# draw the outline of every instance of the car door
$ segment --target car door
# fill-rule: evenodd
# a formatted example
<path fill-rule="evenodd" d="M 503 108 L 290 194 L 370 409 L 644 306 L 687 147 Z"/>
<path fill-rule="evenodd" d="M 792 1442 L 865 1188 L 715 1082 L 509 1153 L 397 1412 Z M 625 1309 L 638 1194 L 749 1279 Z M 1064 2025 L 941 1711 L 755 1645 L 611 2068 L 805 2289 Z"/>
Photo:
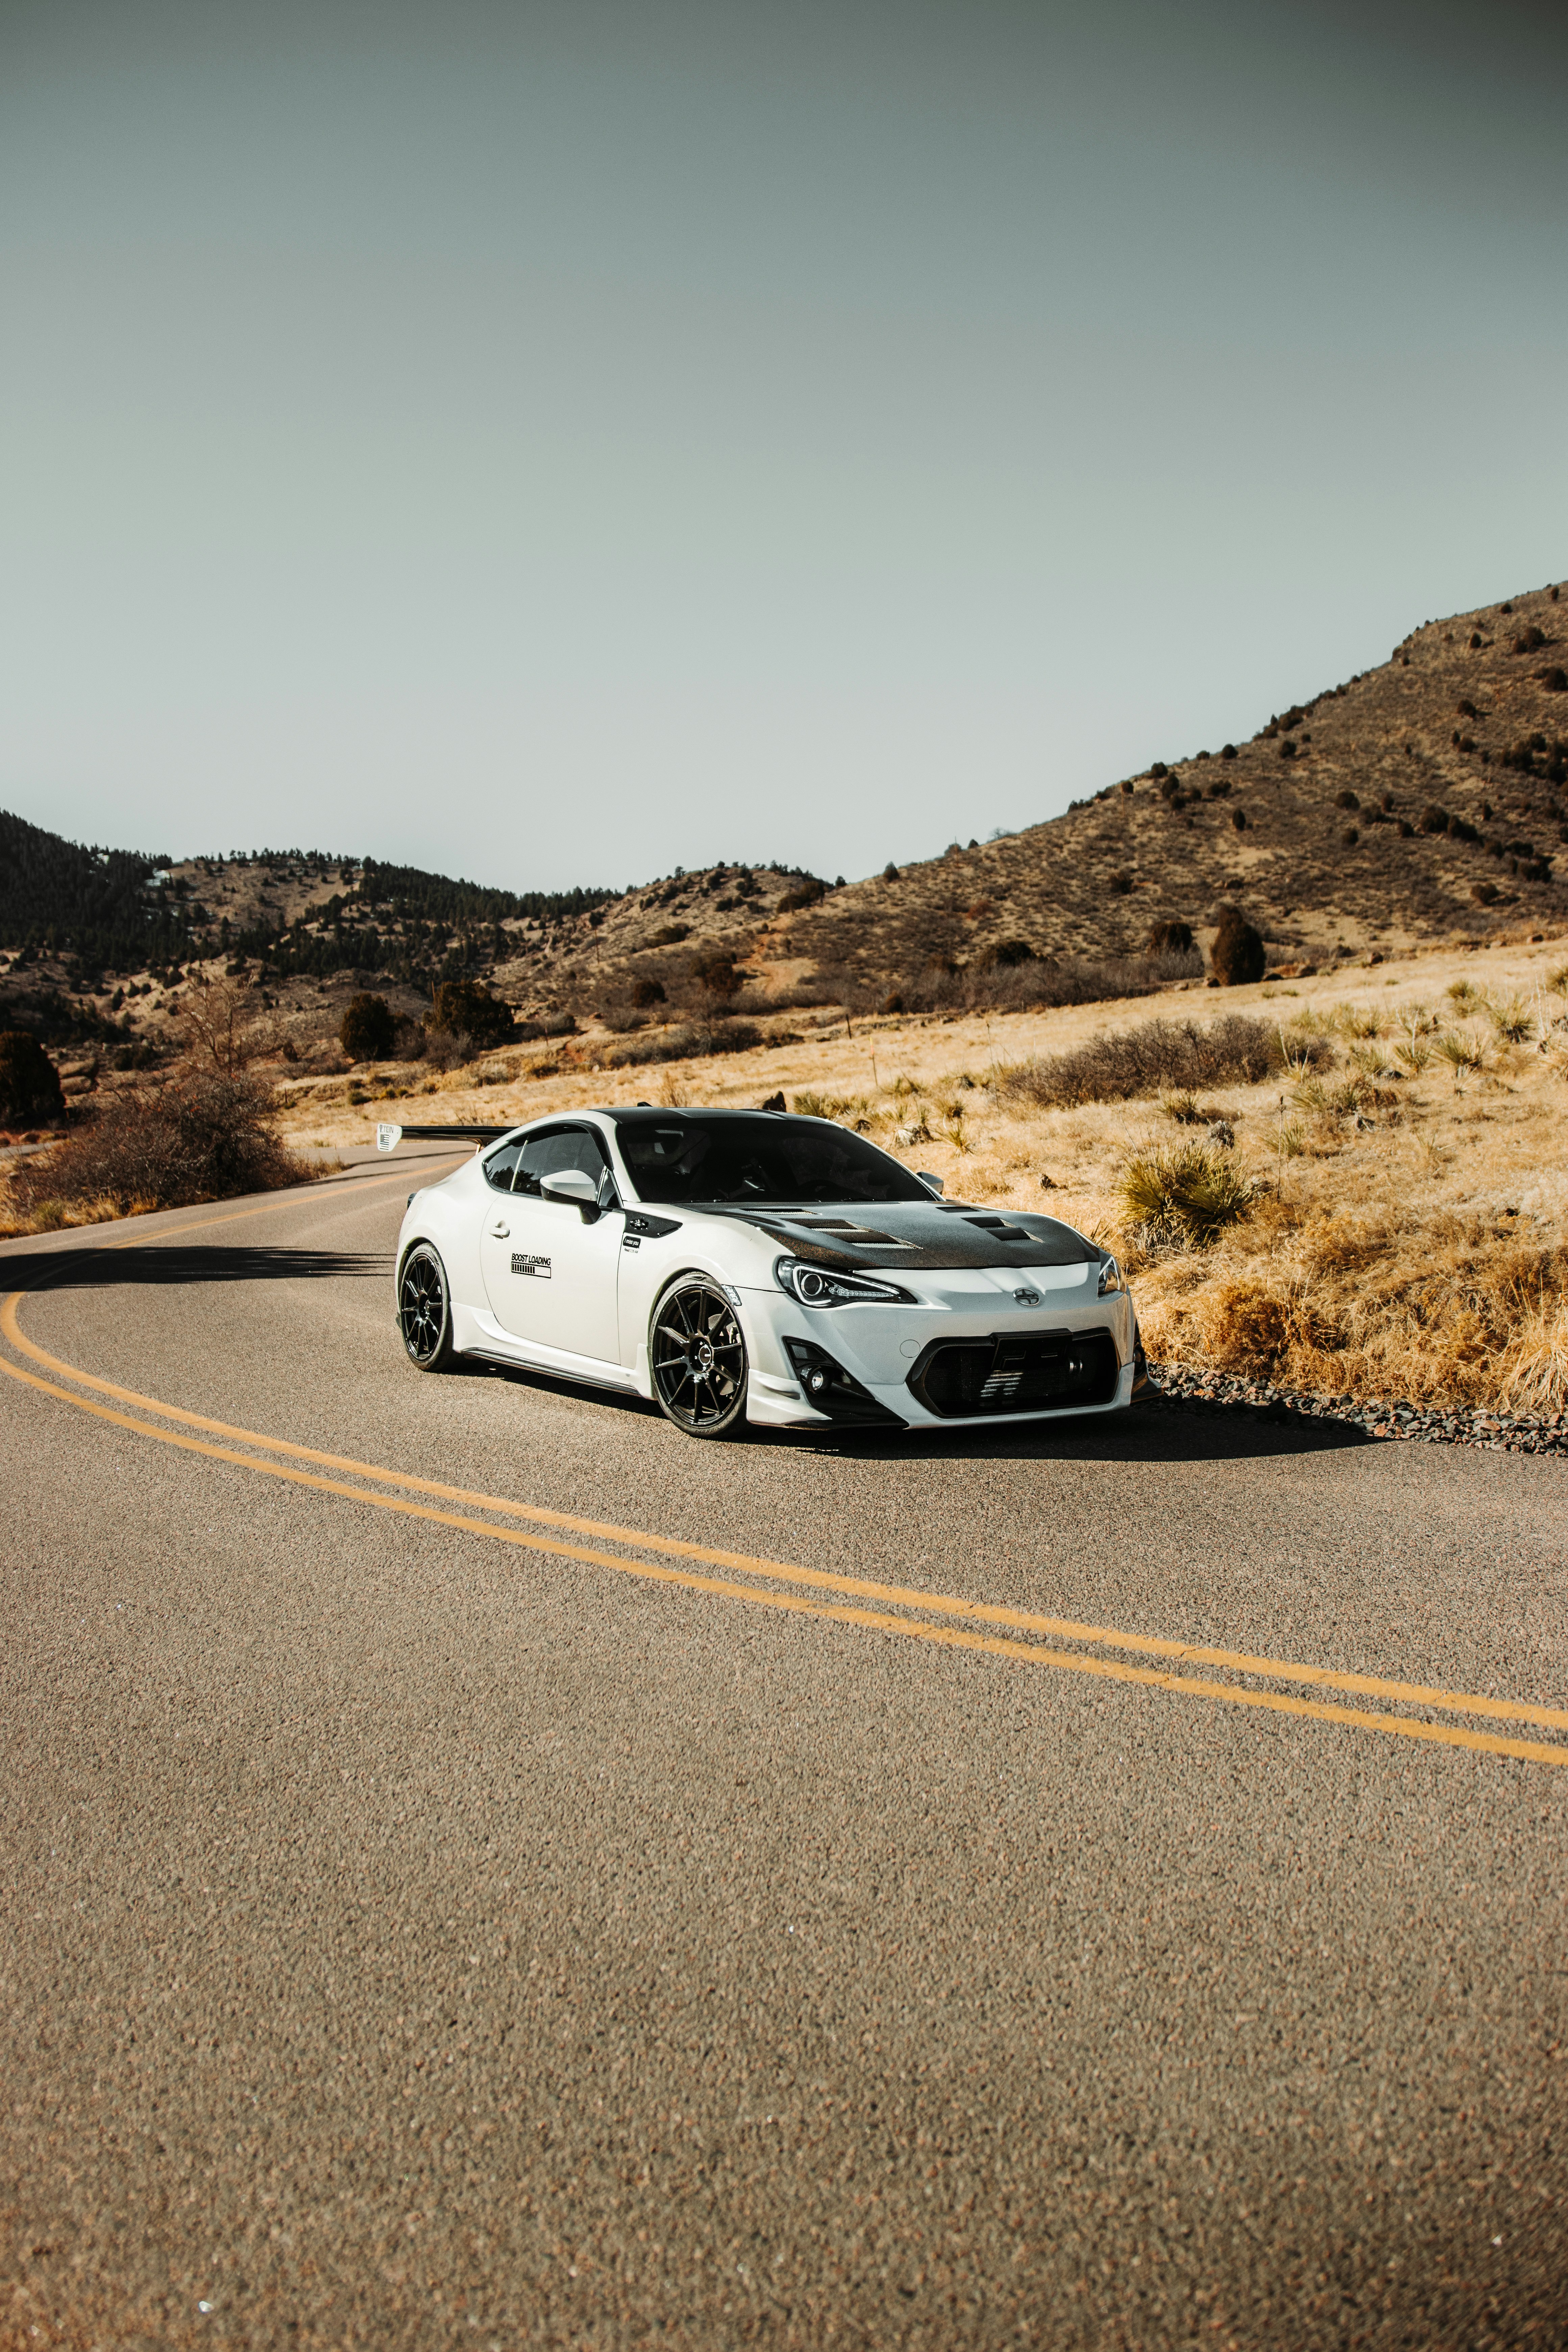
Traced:
<path fill-rule="evenodd" d="M 486 1199 L 480 1246 L 481 1268 L 491 1311 L 510 1336 L 543 1348 L 606 1362 L 619 1362 L 616 1293 L 624 1219 L 601 1140 L 592 1128 L 564 1121 L 522 1138 L 509 1192 Z M 601 1204 L 586 1213 L 576 1203 L 546 1199 L 541 1190 L 543 1177 L 576 1169 L 595 1181 Z"/>

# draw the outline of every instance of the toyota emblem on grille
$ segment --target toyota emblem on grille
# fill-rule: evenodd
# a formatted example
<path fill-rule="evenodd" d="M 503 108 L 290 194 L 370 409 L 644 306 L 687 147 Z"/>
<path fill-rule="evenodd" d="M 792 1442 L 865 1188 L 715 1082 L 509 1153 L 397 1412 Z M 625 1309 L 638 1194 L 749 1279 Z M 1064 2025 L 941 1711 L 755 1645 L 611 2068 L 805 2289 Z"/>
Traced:
<path fill-rule="evenodd" d="M 1013 1295 L 1016 1303 L 1021 1307 L 1029 1307 L 1038 1306 L 1041 1302 L 1041 1295 L 1035 1289 L 1026 1286 L 1016 1289 Z"/>

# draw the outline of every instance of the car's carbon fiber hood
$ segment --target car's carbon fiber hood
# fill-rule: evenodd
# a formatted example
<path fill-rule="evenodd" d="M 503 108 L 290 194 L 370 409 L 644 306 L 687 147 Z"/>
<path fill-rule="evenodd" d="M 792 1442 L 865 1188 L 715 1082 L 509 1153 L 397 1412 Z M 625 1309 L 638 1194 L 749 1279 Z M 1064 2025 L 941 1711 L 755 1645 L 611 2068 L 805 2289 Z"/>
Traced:
<path fill-rule="evenodd" d="M 929 1203 L 910 1202 L 795 1210 L 704 1204 L 689 1213 L 742 1222 L 761 1230 L 801 1259 L 841 1269 L 879 1269 L 895 1277 L 899 1268 L 943 1269 L 1058 1265 L 1097 1262 L 1100 1254 L 1078 1233 L 1054 1218 L 1026 1213 L 1004 1213 L 933 1201 Z"/>

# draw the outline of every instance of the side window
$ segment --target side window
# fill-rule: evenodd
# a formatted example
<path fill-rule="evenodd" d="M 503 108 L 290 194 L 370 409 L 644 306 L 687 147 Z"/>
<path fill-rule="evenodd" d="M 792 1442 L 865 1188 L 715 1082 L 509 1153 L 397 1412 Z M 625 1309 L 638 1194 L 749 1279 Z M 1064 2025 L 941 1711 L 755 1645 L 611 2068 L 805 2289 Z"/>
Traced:
<path fill-rule="evenodd" d="M 508 1192 L 512 1189 L 515 1168 L 522 1147 L 520 1139 L 513 1139 L 503 1144 L 488 1157 L 484 1163 L 486 1181 L 498 1191 Z"/>
<path fill-rule="evenodd" d="M 590 1129 L 573 1127 L 542 1130 L 523 1139 L 512 1188 L 518 1192 L 539 1196 L 542 1176 L 575 1168 L 599 1181 L 603 1200 L 609 1177 L 607 1160 L 596 1134 Z"/>

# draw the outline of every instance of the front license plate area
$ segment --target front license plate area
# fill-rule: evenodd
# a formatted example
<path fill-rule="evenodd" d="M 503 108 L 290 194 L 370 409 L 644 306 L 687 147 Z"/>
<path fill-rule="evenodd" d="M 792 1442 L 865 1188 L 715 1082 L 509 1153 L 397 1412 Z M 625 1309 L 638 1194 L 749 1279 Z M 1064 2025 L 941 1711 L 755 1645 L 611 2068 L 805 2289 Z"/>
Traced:
<path fill-rule="evenodd" d="M 1115 1394 L 1121 1366 L 1114 1340 L 1107 1329 L 1076 1333 L 1066 1330 L 991 1336 L 984 1339 L 931 1342 L 913 1366 L 906 1385 L 929 1411 L 945 1419 L 1108 1404 Z"/>

